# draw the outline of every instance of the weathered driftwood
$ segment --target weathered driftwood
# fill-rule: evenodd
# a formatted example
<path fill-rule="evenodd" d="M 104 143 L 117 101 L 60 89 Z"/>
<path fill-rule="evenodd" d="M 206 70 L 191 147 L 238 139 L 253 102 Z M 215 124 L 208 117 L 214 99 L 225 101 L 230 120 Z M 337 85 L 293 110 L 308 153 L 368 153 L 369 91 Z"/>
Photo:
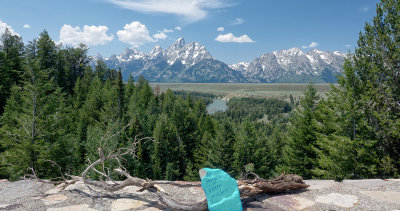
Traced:
<path fill-rule="evenodd" d="M 278 177 L 271 180 L 264 179 L 259 177 L 253 180 L 237 180 L 238 184 L 239 190 L 241 194 L 241 197 L 250 196 L 254 196 L 258 194 L 265 193 L 278 193 L 290 190 L 296 190 L 306 188 L 310 186 L 304 183 L 302 177 L 297 175 L 291 174 L 283 174 Z"/>
<path fill-rule="evenodd" d="M 105 155 L 101 147 L 99 150 L 99 159 L 88 165 L 88 166 L 82 174 L 82 179 L 85 184 L 94 186 L 110 192 L 118 191 L 128 186 L 134 186 L 141 187 L 140 191 L 149 190 L 158 196 L 160 202 L 166 206 L 175 210 L 207 210 L 207 201 L 206 199 L 196 202 L 184 202 L 178 199 L 172 197 L 157 185 L 163 184 L 167 184 L 184 188 L 187 187 L 197 187 L 202 186 L 198 183 L 192 183 L 188 182 L 184 183 L 169 181 L 154 181 L 131 176 L 120 163 L 120 159 L 123 159 L 123 155 L 132 155 L 136 156 L 136 146 L 140 141 L 147 140 L 154 140 L 150 137 L 147 137 L 138 139 L 137 135 L 129 148 L 121 148 L 117 151 Z M 239 180 L 237 181 L 240 194 L 242 199 L 252 197 L 264 193 L 277 193 L 289 190 L 295 190 L 309 187 L 303 181 L 301 177 L 297 175 L 283 175 L 271 180 L 262 179 L 257 175 L 250 172 L 256 178 L 252 180 Z M 94 181 L 89 179 L 87 175 L 91 170 L 111 181 L 110 172 L 106 172 L 104 168 L 104 162 L 107 160 L 114 160 L 118 162 L 119 168 L 113 170 L 118 174 L 127 177 L 124 181 L 112 184 L 101 181 Z M 96 169 L 96 167 L 101 165 L 102 169 L 100 170 Z"/>
<path fill-rule="evenodd" d="M 103 181 L 95 181 L 87 179 L 87 173 L 97 165 L 101 163 L 103 159 L 99 159 L 91 164 L 83 173 L 82 177 L 85 184 L 92 185 L 110 192 L 112 192 L 120 190 L 127 186 L 137 186 L 142 188 L 139 191 L 149 190 L 155 193 L 159 198 L 160 202 L 166 206 L 175 210 L 207 210 L 207 201 L 206 199 L 196 202 L 184 202 L 172 197 L 161 189 L 156 185 L 163 184 L 167 184 L 182 187 L 197 187 L 201 185 L 198 183 L 181 183 L 170 181 L 158 181 L 146 180 L 132 176 L 121 169 L 114 169 L 115 172 L 126 177 L 124 181 L 114 184 L 110 184 Z M 239 180 L 237 181 L 240 194 L 242 199 L 255 196 L 258 194 L 267 193 L 277 193 L 292 190 L 296 190 L 309 187 L 303 182 L 302 177 L 296 175 L 283 175 L 271 180 L 264 179 L 257 177 L 252 180 Z"/>

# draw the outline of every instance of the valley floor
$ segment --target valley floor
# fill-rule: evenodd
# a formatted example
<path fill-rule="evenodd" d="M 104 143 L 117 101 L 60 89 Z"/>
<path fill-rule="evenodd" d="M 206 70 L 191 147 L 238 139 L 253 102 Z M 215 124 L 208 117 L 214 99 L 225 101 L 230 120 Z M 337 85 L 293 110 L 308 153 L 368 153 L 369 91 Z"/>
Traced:
<path fill-rule="evenodd" d="M 154 89 L 159 88 L 160 92 L 164 92 L 168 89 L 175 91 L 199 92 L 220 95 L 226 98 L 239 97 L 278 97 L 287 98 L 291 95 L 295 97 L 303 96 L 308 84 L 304 83 L 150 83 L 150 86 Z M 326 92 L 331 90 L 330 84 L 314 84 L 315 87 L 320 95 L 324 96 Z"/>

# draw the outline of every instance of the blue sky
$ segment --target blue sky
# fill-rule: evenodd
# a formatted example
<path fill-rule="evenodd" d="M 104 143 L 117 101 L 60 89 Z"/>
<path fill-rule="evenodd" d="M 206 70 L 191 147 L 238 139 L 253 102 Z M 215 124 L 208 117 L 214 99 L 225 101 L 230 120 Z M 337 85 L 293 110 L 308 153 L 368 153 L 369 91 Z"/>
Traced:
<path fill-rule="evenodd" d="M 65 0 L 0 0 L 0 32 L 4 31 L 4 27 L 11 27 L 13 32 L 22 36 L 25 43 L 38 36 L 40 32 L 46 29 L 54 40 L 65 45 L 75 45 L 82 42 L 89 46 L 91 55 L 99 53 L 105 56 L 119 54 L 127 47 L 135 47 L 147 53 L 156 45 L 160 45 L 165 49 L 180 37 L 184 37 L 187 42 L 194 41 L 200 42 L 209 50 L 213 57 L 229 64 L 245 61 L 249 62 L 263 53 L 295 47 L 303 48 L 304 52 L 314 48 L 331 51 L 344 51 L 353 50 L 356 46 L 359 32 L 363 29 L 365 22 L 369 22 L 375 14 L 377 0 Z"/>

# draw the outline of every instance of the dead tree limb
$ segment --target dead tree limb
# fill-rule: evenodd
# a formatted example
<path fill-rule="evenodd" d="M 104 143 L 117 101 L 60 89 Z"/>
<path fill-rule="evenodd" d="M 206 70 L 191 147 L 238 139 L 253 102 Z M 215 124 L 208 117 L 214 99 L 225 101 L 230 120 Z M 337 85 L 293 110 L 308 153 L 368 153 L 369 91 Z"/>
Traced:
<path fill-rule="evenodd" d="M 202 185 L 197 182 L 190 182 L 156 181 L 131 176 L 124 168 L 120 161 L 124 155 L 131 155 L 136 156 L 136 146 L 140 141 L 149 140 L 154 140 L 150 137 L 140 138 L 137 135 L 129 148 L 121 148 L 114 152 L 105 155 L 101 147 L 98 149 L 100 158 L 92 163 L 89 162 L 89 164 L 82 174 L 83 182 L 88 185 L 94 186 L 109 192 L 114 192 L 122 189 L 128 186 L 136 186 L 141 188 L 137 192 L 148 190 L 158 196 L 160 202 L 166 206 L 174 210 L 188 210 L 192 211 L 197 210 L 207 210 L 207 200 L 205 199 L 195 202 L 183 202 L 182 200 L 172 197 L 162 189 L 159 185 L 163 185 L 167 184 L 184 188 L 191 187 L 198 187 Z M 292 190 L 296 190 L 309 187 L 303 182 L 302 177 L 295 175 L 283 175 L 271 180 L 264 179 L 251 172 L 247 172 L 256 178 L 255 179 L 237 180 L 238 186 L 242 200 L 264 193 L 277 193 Z M 102 180 L 98 181 L 90 180 L 88 177 L 88 173 L 92 170 L 96 173 L 110 180 L 110 173 L 104 171 L 104 162 L 107 160 L 114 160 L 118 162 L 119 167 L 113 170 L 116 173 L 127 178 L 119 183 L 110 184 Z M 97 165 L 102 165 L 102 170 L 95 169 Z M 111 137 L 114 136 L 107 133 L 105 136 Z"/>
<path fill-rule="evenodd" d="M 63 179 L 60 181 L 48 180 L 44 180 L 38 177 L 34 169 L 35 168 L 29 167 L 28 170 L 29 170 L 33 173 L 31 174 L 25 174 L 23 178 L 24 179 L 33 179 L 39 182 L 49 184 L 57 185 L 61 185 L 61 187 L 59 188 L 63 189 L 67 187 L 68 185 L 75 184 L 78 180 L 79 182 L 79 178 L 75 176 L 64 174 L 62 173 L 61 168 L 56 162 L 48 160 L 46 160 L 59 167 L 60 175 L 61 173 L 61 178 L 54 178 L 57 179 Z M 64 177 L 67 176 L 73 179 L 68 180 Z"/>
<path fill-rule="evenodd" d="M 147 180 L 131 176 L 129 173 L 120 168 L 114 169 L 115 172 L 127 178 L 125 180 L 116 184 L 109 184 L 104 181 L 95 181 L 87 179 L 87 173 L 97 165 L 111 158 L 117 154 L 112 154 L 103 159 L 101 158 L 94 162 L 86 168 L 82 175 L 84 183 L 90 185 L 112 192 L 120 190 L 128 186 L 134 186 L 141 187 L 139 191 L 150 190 L 156 194 L 162 204 L 174 210 L 207 210 L 207 201 L 206 199 L 196 202 L 183 202 L 170 196 L 162 190 L 156 187 L 156 185 L 165 184 L 186 188 L 184 187 L 197 187 L 202 186 L 198 183 L 184 183 L 169 181 L 157 181 Z M 237 181 L 240 194 L 242 199 L 255 196 L 264 193 L 277 193 L 292 190 L 296 190 L 309 187 L 303 182 L 302 177 L 296 175 L 283 175 L 271 180 L 264 179 L 257 177 L 251 180 L 239 180 Z"/>

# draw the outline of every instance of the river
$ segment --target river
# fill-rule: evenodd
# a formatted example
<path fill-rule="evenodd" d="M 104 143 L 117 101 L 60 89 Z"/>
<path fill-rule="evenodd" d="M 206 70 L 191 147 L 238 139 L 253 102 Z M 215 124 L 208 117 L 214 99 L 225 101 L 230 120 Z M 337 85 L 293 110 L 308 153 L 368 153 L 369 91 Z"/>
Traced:
<path fill-rule="evenodd" d="M 227 102 L 225 100 L 217 99 L 213 99 L 213 102 L 207 106 L 207 110 L 209 114 L 213 114 L 217 111 L 225 111 L 227 108 Z"/>

